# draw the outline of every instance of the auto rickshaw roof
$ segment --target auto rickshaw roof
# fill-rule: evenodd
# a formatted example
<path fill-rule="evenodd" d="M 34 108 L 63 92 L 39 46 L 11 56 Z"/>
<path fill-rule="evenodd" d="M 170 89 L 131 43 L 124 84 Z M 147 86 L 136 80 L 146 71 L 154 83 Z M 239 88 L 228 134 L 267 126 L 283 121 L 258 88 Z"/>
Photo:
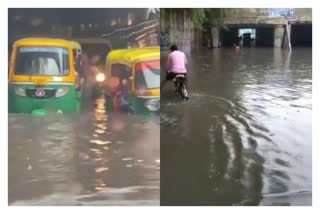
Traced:
<path fill-rule="evenodd" d="M 64 40 L 65 39 L 47 38 L 42 37 L 40 38 L 25 38 L 18 40 L 14 43 L 14 46 L 31 46 L 35 45 L 54 46 L 72 47 L 77 49 L 81 49 L 81 45 L 78 43 L 74 41 Z"/>
<path fill-rule="evenodd" d="M 159 45 L 154 47 L 135 48 L 129 49 L 121 49 L 113 50 L 108 54 L 107 59 L 110 63 L 110 61 L 119 62 L 125 62 L 130 64 L 136 61 L 140 61 L 154 59 L 159 58 L 160 61 L 160 49 Z"/>

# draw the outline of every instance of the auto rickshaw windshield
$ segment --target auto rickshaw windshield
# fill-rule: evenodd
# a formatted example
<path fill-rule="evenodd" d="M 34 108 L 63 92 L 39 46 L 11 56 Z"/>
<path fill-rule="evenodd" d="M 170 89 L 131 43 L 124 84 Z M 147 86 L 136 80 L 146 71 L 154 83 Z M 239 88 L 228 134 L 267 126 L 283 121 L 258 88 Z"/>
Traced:
<path fill-rule="evenodd" d="M 64 48 L 58 47 L 21 47 L 17 50 L 17 54 L 14 72 L 18 75 L 25 75 L 46 76 L 65 76 L 69 75 L 70 71 L 69 58 L 68 50 Z"/>
<path fill-rule="evenodd" d="M 148 62 L 142 62 L 137 64 L 136 66 L 136 70 L 135 85 L 136 89 L 156 89 L 160 87 L 160 62 L 158 61 L 150 61 Z"/>

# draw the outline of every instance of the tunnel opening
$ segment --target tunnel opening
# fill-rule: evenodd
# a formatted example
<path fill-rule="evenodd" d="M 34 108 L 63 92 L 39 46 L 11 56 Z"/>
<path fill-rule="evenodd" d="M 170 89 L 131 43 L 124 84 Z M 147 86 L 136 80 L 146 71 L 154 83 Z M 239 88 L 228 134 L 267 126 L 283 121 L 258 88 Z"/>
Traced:
<path fill-rule="evenodd" d="M 256 29 L 256 33 L 255 46 L 258 47 L 274 47 L 274 40 L 275 36 L 274 35 L 275 31 L 274 27 L 257 27 Z"/>
<path fill-rule="evenodd" d="M 221 33 L 221 43 L 222 47 L 232 47 L 237 43 L 238 43 L 239 38 L 238 33 L 239 28 L 230 27 L 227 29 L 223 29 Z"/>
<path fill-rule="evenodd" d="M 292 47 L 312 47 L 312 24 L 293 24 L 291 27 L 291 43 Z"/>
<path fill-rule="evenodd" d="M 238 31 L 238 36 L 240 41 L 238 45 L 240 45 L 242 47 L 250 47 L 255 46 L 255 44 L 256 30 L 253 28 L 240 28 Z"/>
<path fill-rule="evenodd" d="M 274 47 L 275 31 L 274 27 L 272 26 L 235 26 L 237 27 L 231 26 L 233 27 L 228 27 L 228 29 L 223 29 L 220 34 L 221 42 L 222 47 L 233 47 L 238 45 L 242 47 Z"/>

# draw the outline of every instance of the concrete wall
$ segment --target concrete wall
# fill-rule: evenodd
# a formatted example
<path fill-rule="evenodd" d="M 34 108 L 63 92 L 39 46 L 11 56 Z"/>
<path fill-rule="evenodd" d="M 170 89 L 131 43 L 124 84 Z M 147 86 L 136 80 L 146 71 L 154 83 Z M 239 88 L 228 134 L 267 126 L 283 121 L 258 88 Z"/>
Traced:
<path fill-rule="evenodd" d="M 288 36 L 296 38 L 294 34 L 298 31 L 288 31 L 289 33 L 287 35 L 286 28 L 288 24 L 288 29 L 291 29 L 290 25 L 312 25 L 312 9 L 310 8 L 283 9 L 254 8 L 242 9 L 229 9 L 228 12 L 227 17 L 224 22 L 226 26 L 234 28 L 254 28 L 261 29 L 257 31 L 257 40 L 261 40 L 255 44 L 265 46 L 284 47 L 288 46 Z M 273 42 L 269 41 L 271 34 L 268 29 L 268 34 L 260 33 L 266 29 L 271 27 L 274 29 L 273 38 Z M 309 29 L 304 31 L 309 35 L 304 35 L 307 37 L 311 36 Z M 306 40 L 305 44 L 309 44 Z M 222 38 L 219 39 L 223 40 Z"/>
<path fill-rule="evenodd" d="M 300 8 L 292 9 L 292 14 L 288 15 L 287 19 L 283 17 L 273 14 L 272 11 L 274 9 L 264 8 L 243 8 L 241 9 L 229 9 L 228 12 L 227 17 L 225 20 L 225 24 L 230 25 L 282 25 L 286 24 L 288 19 L 290 22 L 307 23 L 312 23 L 312 8 Z"/>
<path fill-rule="evenodd" d="M 298 9 L 294 9 L 294 14 L 293 14 L 294 16 L 292 20 L 289 21 L 300 23 L 307 23 L 312 24 L 312 9 L 310 8 L 296 8 Z"/>
<path fill-rule="evenodd" d="M 260 37 L 269 40 L 264 43 L 261 39 L 257 44 L 272 45 L 275 47 L 282 47 L 286 36 L 287 35 L 285 30 L 287 24 L 312 24 L 312 9 L 306 8 L 288 9 L 287 19 L 276 14 L 279 9 L 259 8 L 243 8 L 239 9 L 235 8 L 226 10 L 226 17 L 223 24 L 231 28 L 244 28 L 248 27 L 253 28 L 259 28 L 262 33 L 265 28 L 274 28 L 267 31 L 273 40 L 272 42 L 261 33 L 257 33 L 261 35 Z M 198 32 L 194 29 L 189 14 L 183 9 L 161 9 L 161 28 L 160 30 L 162 39 L 162 48 L 167 49 L 166 45 L 174 43 L 187 51 L 192 49 L 191 45 L 196 45 L 203 44 L 207 46 L 208 38 L 205 37 L 210 33 L 203 34 Z M 223 41 L 222 35 L 231 35 L 218 28 L 213 28 L 210 30 L 211 44 L 214 47 L 218 47 Z"/>
<path fill-rule="evenodd" d="M 195 38 L 194 33 L 194 28 L 191 20 L 189 15 L 187 11 L 182 9 L 161 9 L 161 15 L 160 30 L 161 38 L 161 46 L 162 50 L 166 50 L 171 44 L 175 44 L 181 49 L 186 52 L 190 52 Z"/>

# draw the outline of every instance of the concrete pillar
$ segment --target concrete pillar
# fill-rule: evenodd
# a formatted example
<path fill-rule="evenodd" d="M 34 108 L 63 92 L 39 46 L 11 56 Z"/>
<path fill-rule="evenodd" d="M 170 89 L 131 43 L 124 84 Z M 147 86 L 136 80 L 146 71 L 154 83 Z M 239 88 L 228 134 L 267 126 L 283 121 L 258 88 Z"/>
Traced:
<path fill-rule="evenodd" d="M 288 21 L 287 27 L 286 30 L 287 28 L 287 33 L 288 47 L 288 48 L 290 52 L 292 48 L 291 45 L 291 25 Z"/>
<path fill-rule="evenodd" d="M 220 42 L 219 37 L 219 29 L 216 27 L 215 27 L 211 29 L 212 37 L 212 44 L 214 48 L 220 47 L 219 46 L 219 40 Z"/>
<path fill-rule="evenodd" d="M 274 47 L 276 47 L 281 48 L 284 34 L 285 30 L 283 25 L 279 25 L 275 27 L 274 34 Z"/>

